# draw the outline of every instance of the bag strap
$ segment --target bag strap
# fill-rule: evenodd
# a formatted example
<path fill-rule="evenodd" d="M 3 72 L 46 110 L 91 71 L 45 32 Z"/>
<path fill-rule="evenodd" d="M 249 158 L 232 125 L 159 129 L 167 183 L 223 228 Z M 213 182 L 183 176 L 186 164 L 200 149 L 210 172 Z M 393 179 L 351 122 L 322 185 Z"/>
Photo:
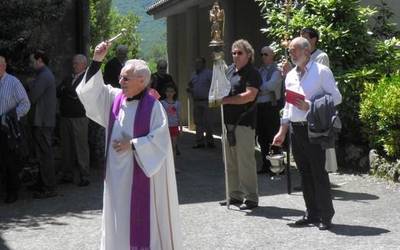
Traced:
<path fill-rule="evenodd" d="M 255 108 L 257 104 L 257 103 L 255 100 L 254 102 L 249 109 L 242 113 L 237 120 L 234 125 L 232 130 L 229 130 L 227 126 L 226 129 L 229 131 L 233 131 L 231 132 L 235 131 L 236 128 L 241 120 L 248 114 L 255 109 Z M 257 99 L 257 96 L 256 97 Z"/>

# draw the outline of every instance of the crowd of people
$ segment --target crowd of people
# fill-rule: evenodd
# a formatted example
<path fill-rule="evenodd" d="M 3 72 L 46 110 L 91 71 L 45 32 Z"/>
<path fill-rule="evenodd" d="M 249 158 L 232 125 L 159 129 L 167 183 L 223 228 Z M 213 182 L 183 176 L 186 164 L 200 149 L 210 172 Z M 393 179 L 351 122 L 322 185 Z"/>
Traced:
<path fill-rule="evenodd" d="M 273 48 L 266 46 L 261 49 L 261 55 L 263 64 L 258 70 L 254 65 L 254 50 L 248 41 L 241 39 L 234 42 L 231 49 L 232 53 L 233 64 L 228 67 L 226 75 L 231 85 L 231 90 L 229 95 L 223 98 L 224 121 L 227 132 L 223 142 L 226 169 L 227 193 L 227 199 L 220 202 L 221 206 L 238 205 L 240 210 L 253 209 L 258 207 L 258 188 L 254 141 L 248 138 L 256 138 L 261 149 L 262 167 L 258 172 L 273 175 L 270 169 L 271 163 L 265 158 L 271 146 L 283 146 L 286 137 L 290 137 L 294 160 L 301 176 L 301 187 L 306 207 L 306 214 L 294 224 L 298 226 L 307 226 L 314 223 L 321 230 L 331 229 L 334 212 L 332 201 L 328 171 L 335 171 L 337 168 L 334 148 L 335 132 L 333 121 L 336 116 L 335 106 L 340 104 L 342 97 L 338 89 L 332 72 L 329 68 L 329 60 L 327 54 L 316 48 L 319 37 L 317 30 L 310 28 L 306 28 L 301 31 L 300 36 L 292 40 L 288 49 L 292 64 L 285 60 L 279 68 L 275 61 Z M 286 95 L 285 102 L 282 102 L 284 88 Z"/>
<path fill-rule="evenodd" d="M 30 55 L 30 65 L 35 71 L 35 77 L 24 86 L 16 77 L 6 72 L 7 65 L 5 56 L 0 56 L 0 114 L 1 118 L 0 145 L 1 174 L 6 188 L 6 204 L 17 201 L 20 184 L 17 160 L 24 154 L 24 130 L 19 121 L 26 115 L 31 132 L 33 154 L 38 163 L 39 173 L 36 180 L 28 188 L 33 191 L 33 198 L 49 198 L 57 195 L 57 183 L 74 183 L 81 187 L 90 185 L 90 165 L 105 166 L 105 179 L 103 228 L 108 232 L 102 238 L 102 249 L 126 249 L 130 247 L 173 248 L 180 244 L 175 173 L 180 171 L 174 167 L 174 157 L 179 154 L 178 137 L 182 130 L 181 117 L 181 104 L 178 100 L 178 86 L 167 72 L 167 61 L 158 60 L 156 73 L 151 74 L 147 63 L 141 60 L 127 60 L 127 46 L 119 45 L 116 50 L 116 56 L 106 63 L 103 77 L 100 67 L 111 45 L 103 41 L 96 48 L 90 65 L 86 56 L 80 54 L 74 55 L 71 63 L 73 73 L 65 78 L 58 84 L 48 65 L 50 60 L 44 51 L 38 50 Z M 330 229 L 334 210 L 331 197 L 328 171 L 337 170 L 335 152 L 323 143 L 310 142 L 310 129 L 308 121 L 318 112 L 330 112 L 318 98 L 324 98 L 334 107 L 342 101 L 330 68 L 328 55 L 317 48 L 319 36 L 317 31 L 307 27 L 301 31 L 300 36 L 292 40 L 288 49 L 291 62 L 284 61 L 279 67 L 273 47 L 265 46 L 260 49 L 262 64 L 258 69 L 254 64 L 255 51 L 248 41 L 241 39 L 234 42 L 231 48 L 233 63 L 226 69 L 226 77 L 231 87 L 230 94 L 222 99 L 224 123 L 227 132 L 223 139 L 228 197 L 220 205 L 237 205 L 241 211 L 258 207 L 259 198 L 257 173 L 273 174 L 270 169 L 271 164 L 266 157 L 271 145 L 282 146 L 286 137 L 290 137 L 295 162 L 300 174 L 306 210 L 305 216 L 294 224 L 301 226 L 317 223 L 320 230 Z M 213 133 L 213 115 L 208 103 L 208 95 L 212 80 L 212 71 L 206 68 L 206 58 L 200 57 L 194 61 L 194 71 L 186 88 L 192 99 L 196 134 L 193 149 L 215 148 Z M 56 125 L 57 106 L 59 109 L 59 129 L 62 164 L 56 168 L 53 146 L 53 136 Z M 256 141 L 261 149 L 262 166 L 257 170 L 255 151 Z M 299 94 L 302 98 L 284 100 L 285 89 Z M 129 231 L 140 230 L 140 234 L 129 235 Z M 153 224 L 166 225 L 157 231 Z"/>

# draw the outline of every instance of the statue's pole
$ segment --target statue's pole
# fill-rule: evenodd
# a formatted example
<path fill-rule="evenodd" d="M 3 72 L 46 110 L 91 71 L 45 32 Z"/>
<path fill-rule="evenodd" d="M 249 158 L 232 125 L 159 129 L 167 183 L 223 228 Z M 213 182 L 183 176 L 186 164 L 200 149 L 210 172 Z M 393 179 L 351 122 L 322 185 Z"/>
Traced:
<path fill-rule="evenodd" d="M 288 49 L 289 45 L 289 23 L 290 13 L 292 5 L 292 0 L 285 0 L 284 9 L 285 7 L 286 23 L 286 31 L 285 35 L 284 40 L 282 43 L 285 49 L 285 59 L 287 63 L 289 59 Z M 291 134 L 290 129 L 290 125 L 289 128 L 288 134 L 286 137 L 287 150 L 286 151 L 287 153 L 286 158 L 286 165 L 287 185 L 287 190 L 288 194 L 291 194 L 291 184 L 290 163 L 290 147 L 291 143 L 290 134 Z"/>
<path fill-rule="evenodd" d="M 225 20 L 224 10 L 220 8 L 218 1 L 215 1 L 210 12 L 209 16 L 211 24 L 211 40 L 209 45 L 213 50 L 212 55 L 214 67 L 213 68 L 213 82 L 215 78 L 214 75 L 216 75 L 215 69 L 221 69 L 221 64 L 225 65 L 224 58 L 223 47 L 224 49 L 224 43 L 223 39 L 224 35 L 224 26 Z M 223 155 L 223 159 L 225 172 L 225 190 L 227 206 L 228 210 L 230 207 L 229 189 L 228 180 L 227 162 L 226 153 L 226 128 L 224 120 L 224 112 L 222 102 L 222 98 L 218 92 L 220 89 L 217 84 L 222 82 L 220 81 L 216 81 L 212 83 L 212 87 L 210 92 L 210 96 L 212 95 L 214 99 L 210 99 L 209 106 L 212 107 L 216 107 L 220 106 L 221 112 L 221 120 L 222 132 L 221 139 Z"/>

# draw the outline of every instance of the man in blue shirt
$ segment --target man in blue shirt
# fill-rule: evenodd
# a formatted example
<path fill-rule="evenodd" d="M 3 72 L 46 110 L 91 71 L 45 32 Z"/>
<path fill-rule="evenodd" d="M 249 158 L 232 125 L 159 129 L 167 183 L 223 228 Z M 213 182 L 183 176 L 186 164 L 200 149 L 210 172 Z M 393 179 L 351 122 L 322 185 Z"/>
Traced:
<path fill-rule="evenodd" d="M 6 186 L 6 194 L 5 203 L 14 203 L 18 198 L 18 191 L 19 187 L 18 168 L 16 165 L 16 158 L 17 156 L 15 150 L 16 148 L 12 146 L 10 139 L 10 131 L 11 129 L 7 120 L 7 116 L 14 116 L 17 121 L 29 111 L 30 107 L 30 103 L 27 94 L 20 81 L 15 77 L 7 73 L 6 70 L 7 65 L 4 57 L 0 55 L 0 119 L 1 123 L 0 136 L 0 163 L 1 168 L 0 170 L 3 174 Z"/>
<path fill-rule="evenodd" d="M 206 61 L 203 57 L 195 59 L 195 71 L 192 75 L 188 90 L 191 94 L 193 98 L 194 104 L 194 120 L 196 127 L 196 143 L 192 148 L 204 148 L 206 142 L 208 147 L 213 148 L 215 147 L 212 134 L 213 134 L 212 127 L 213 123 L 211 110 L 208 105 L 208 99 L 210 87 L 212 79 L 212 71 L 206 68 Z"/>
<path fill-rule="evenodd" d="M 261 149 L 261 153 L 263 164 L 258 173 L 266 173 L 272 176 L 273 174 L 270 169 L 271 163 L 266 158 L 269 150 L 269 146 L 272 142 L 274 136 L 278 131 L 280 124 L 280 115 L 279 113 L 280 109 L 278 105 L 278 101 L 281 97 L 282 84 L 283 84 L 281 73 L 274 60 L 275 54 L 271 47 L 266 46 L 261 49 L 261 55 L 263 64 L 259 69 L 260 74 L 262 79 L 262 83 L 259 94 L 257 98 L 257 124 L 256 133 L 258 142 Z"/>

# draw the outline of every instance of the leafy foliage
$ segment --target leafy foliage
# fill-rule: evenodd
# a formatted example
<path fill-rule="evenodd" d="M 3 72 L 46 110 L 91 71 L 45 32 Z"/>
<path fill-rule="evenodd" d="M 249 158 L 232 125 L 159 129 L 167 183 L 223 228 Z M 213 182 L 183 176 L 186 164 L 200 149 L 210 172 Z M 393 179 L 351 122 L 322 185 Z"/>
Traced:
<path fill-rule="evenodd" d="M 400 158 L 400 100 L 399 96 L 400 90 L 400 73 L 389 77 L 382 78 L 378 83 L 366 83 L 364 92 L 361 94 L 360 113 L 360 117 L 364 127 L 364 133 L 367 135 L 372 147 L 384 152 L 389 158 Z"/>
<path fill-rule="evenodd" d="M 120 33 L 121 29 L 123 28 L 127 29 L 127 33 L 118 39 L 116 44 L 124 44 L 128 46 L 128 58 L 136 58 L 137 56 L 140 43 L 140 37 L 137 31 L 137 26 L 139 22 L 139 17 L 135 15 L 135 14 L 131 12 L 127 12 L 126 14 L 120 14 L 116 9 L 112 9 L 111 14 L 111 33 L 114 35 Z M 108 56 L 114 56 L 114 53 L 112 53 Z"/>
<path fill-rule="evenodd" d="M 112 0 L 90 0 L 89 4 L 90 14 L 90 44 L 92 48 L 102 41 L 106 39 L 110 36 L 111 26 L 110 27 L 111 19 L 111 4 Z"/>
<path fill-rule="evenodd" d="M 270 41 L 282 41 L 287 34 L 290 39 L 298 36 L 301 29 L 305 27 L 312 27 L 316 29 L 320 32 L 320 36 L 319 47 L 329 55 L 332 69 L 341 71 L 360 66 L 372 61 L 371 52 L 373 41 L 368 33 L 368 28 L 367 24 L 368 20 L 376 11 L 367 7 L 359 7 L 359 0 L 304 0 L 292 1 L 298 4 L 291 7 L 288 20 L 283 5 L 284 0 L 257 0 L 262 10 L 262 15 L 266 22 L 266 28 L 263 30 Z"/>
<path fill-rule="evenodd" d="M 140 34 L 141 40 L 139 51 L 139 56 L 149 62 L 152 60 L 155 61 L 158 59 L 166 57 L 166 50 L 163 50 L 162 57 L 155 57 L 153 51 L 158 49 L 158 47 L 166 47 L 166 22 L 165 18 L 156 20 L 151 16 L 146 13 L 146 8 L 156 1 L 152 0 L 113 0 L 112 3 L 118 10 L 121 14 L 125 14 L 127 12 L 132 11 L 140 17 L 140 22 L 138 25 L 137 30 Z"/>
<path fill-rule="evenodd" d="M 139 17 L 132 12 L 127 11 L 123 15 L 116 9 L 112 7 L 112 0 L 90 0 L 90 10 L 91 14 L 90 18 L 91 36 L 90 43 L 91 51 L 99 43 L 119 33 L 123 27 L 127 29 L 127 33 L 121 37 L 114 44 L 114 48 L 118 44 L 123 44 L 128 46 L 128 58 L 133 58 L 137 56 L 140 40 L 139 34 L 137 32 L 137 26 L 139 22 Z M 108 54 L 106 60 L 112 58 L 115 54 L 115 50 L 111 50 Z"/>
<path fill-rule="evenodd" d="M 370 146 L 378 148 L 380 153 L 392 160 L 400 157 L 400 105 L 398 95 L 400 88 L 400 79 L 399 75 L 400 63 L 400 52 L 398 48 L 400 41 L 394 37 L 399 34 L 391 20 L 393 14 L 384 0 L 374 7 L 361 7 L 358 0 L 305 0 L 291 1 L 297 3 L 290 8 L 289 18 L 285 15 L 284 0 L 257 0 L 262 9 L 262 15 L 266 22 L 265 34 L 271 42 L 282 41 L 286 36 L 291 39 L 299 35 L 299 31 L 305 27 L 312 27 L 320 31 L 320 39 L 318 47 L 325 51 L 329 55 L 332 69 L 343 97 L 343 101 L 339 108 L 343 126 L 340 143 L 344 145 L 349 144 L 363 145 L 369 142 Z M 374 18 L 373 26 L 369 27 L 368 19 Z M 376 171 L 392 171 L 392 167 L 385 170 L 380 169 Z M 282 45 L 281 54 L 284 50 Z"/>

